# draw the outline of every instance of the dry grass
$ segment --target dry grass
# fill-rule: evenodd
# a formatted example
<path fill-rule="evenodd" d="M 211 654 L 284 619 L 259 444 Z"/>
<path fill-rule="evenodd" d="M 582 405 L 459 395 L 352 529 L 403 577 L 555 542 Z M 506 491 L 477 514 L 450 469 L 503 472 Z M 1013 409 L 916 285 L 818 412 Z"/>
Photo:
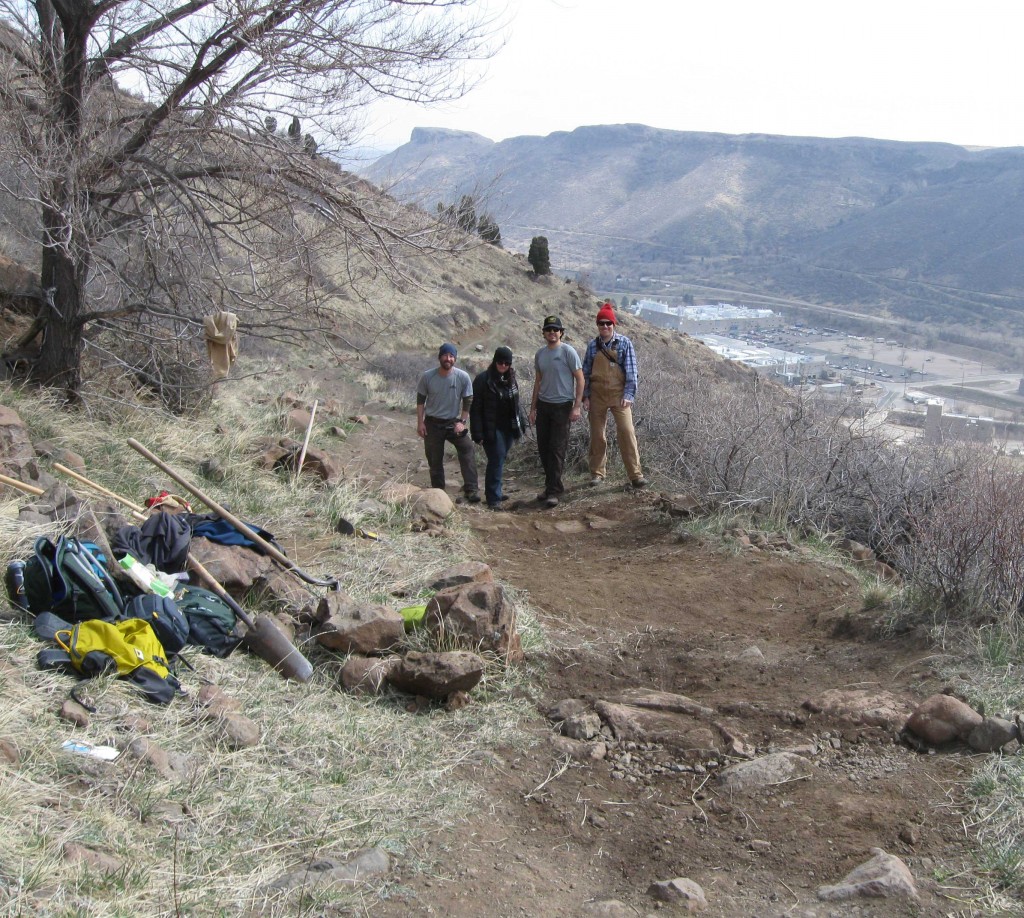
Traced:
<path fill-rule="evenodd" d="M 390 892 L 384 880 L 378 888 L 331 892 L 295 891 L 264 899 L 263 886 L 284 872 L 327 855 L 344 856 L 365 846 L 381 846 L 412 868 L 419 864 L 425 833 L 458 819 L 477 800 L 478 790 L 454 775 L 467 762 L 482 762 L 497 742 L 525 742 L 517 727 L 528 714 L 531 672 L 492 659 L 472 705 L 449 714 L 439 708 L 411 715 L 398 694 L 362 699 L 341 692 L 337 676 L 343 657 L 308 648 L 317 670 L 308 686 L 284 682 L 260 661 L 240 651 L 224 662 L 192 652 L 179 675 L 189 694 L 162 708 L 146 704 L 121 681 L 97 680 L 88 689 L 97 709 L 89 726 L 77 729 L 57 715 L 74 681 L 69 676 L 36 670 L 34 659 L 39 646 L 24 620 L 0 621 L 0 737 L 18 749 L 19 764 L 0 766 L 0 913 L 72 916 L 238 915 L 258 906 L 264 915 L 320 914 L 331 907 L 363 912 L 367 901 Z M 209 413 L 185 425 L 160 412 L 111 403 L 92 403 L 84 413 L 66 414 L 10 388 L 1 395 L 29 424 L 36 439 L 44 436 L 83 455 L 91 478 L 136 501 L 162 487 L 181 491 L 123 443 L 133 435 L 220 502 L 277 533 L 302 567 L 339 576 L 345 589 L 361 599 L 404 605 L 426 596 L 431 575 L 468 555 L 468 535 L 458 530 L 439 540 L 413 536 L 396 507 L 371 503 L 356 483 L 329 490 L 257 470 L 250 459 L 260 438 L 280 432 L 280 412 L 249 385 L 242 396 L 223 391 Z M 257 747 L 235 751 L 226 743 L 219 722 L 208 719 L 193 698 L 207 681 L 236 698 L 262 735 Z M 70 737 L 123 748 L 143 735 L 178 760 L 178 773 L 167 777 L 126 751 L 112 764 L 63 752 L 60 744 Z M 26 553 L 40 530 L 19 524 L 15 512 L 26 500 L 5 495 L 0 507 L 0 552 L 5 559 Z M 111 854 L 126 866 L 108 873 L 66 860 L 67 846 L 74 843 Z M 210 454 L 227 461 L 228 477 L 218 485 L 199 479 L 197 464 Z M 383 534 L 380 543 L 340 536 L 333 529 L 340 516 Z M 514 595 L 526 646 L 535 649 L 544 638 L 521 597 Z"/>

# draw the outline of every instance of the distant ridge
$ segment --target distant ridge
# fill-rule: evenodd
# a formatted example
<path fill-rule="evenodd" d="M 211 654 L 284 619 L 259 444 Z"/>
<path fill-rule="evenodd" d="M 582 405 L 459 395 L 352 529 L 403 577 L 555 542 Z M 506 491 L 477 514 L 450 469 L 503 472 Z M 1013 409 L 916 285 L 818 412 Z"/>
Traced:
<path fill-rule="evenodd" d="M 986 327 L 995 324 L 1024 335 L 1024 147 L 972 149 L 952 144 L 899 142 L 856 137 L 833 139 L 758 134 L 738 135 L 672 131 L 633 124 L 582 127 L 545 136 L 522 136 L 496 142 L 475 133 L 439 128 L 415 128 L 408 143 L 366 167 L 364 175 L 401 197 L 429 208 L 467 193 L 482 195 L 486 209 L 496 217 L 507 246 L 523 252 L 533 234 L 548 235 L 556 268 L 585 270 L 598 279 L 623 274 L 698 277 L 825 303 L 860 305 L 899 317 Z"/>

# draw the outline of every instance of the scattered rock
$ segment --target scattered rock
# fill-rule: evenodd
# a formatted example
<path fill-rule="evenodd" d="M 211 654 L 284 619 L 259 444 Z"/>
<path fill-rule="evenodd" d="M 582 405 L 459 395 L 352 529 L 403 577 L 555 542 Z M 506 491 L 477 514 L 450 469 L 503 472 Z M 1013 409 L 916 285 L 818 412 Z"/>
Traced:
<path fill-rule="evenodd" d="M 763 652 L 756 646 L 752 646 L 742 651 L 738 656 L 738 660 L 757 665 L 762 664 L 766 662 Z"/>
<path fill-rule="evenodd" d="M 995 752 L 1011 742 L 1021 740 L 1019 725 L 998 717 L 985 717 L 981 723 L 973 728 L 966 737 L 967 743 L 974 749 L 981 752 Z"/>
<path fill-rule="evenodd" d="M 813 773 L 813 766 L 806 759 L 788 752 L 776 752 L 748 761 L 728 766 L 719 773 L 718 779 L 723 787 L 736 791 L 744 791 L 782 783 L 789 781 L 809 778 Z"/>
<path fill-rule="evenodd" d="M 564 736 L 577 740 L 590 740 L 599 735 L 601 728 L 601 719 L 597 713 L 589 713 L 575 714 L 568 717 L 561 722 L 561 732 Z"/>
<path fill-rule="evenodd" d="M 75 843 L 69 843 L 64 846 L 63 854 L 66 862 L 81 864 L 91 871 L 103 874 L 114 874 L 124 869 L 124 862 L 119 858 L 113 855 Z"/>
<path fill-rule="evenodd" d="M 90 715 L 88 710 L 78 702 L 71 699 L 66 699 L 62 705 L 59 714 L 60 718 L 79 727 L 85 727 L 89 725 L 90 721 Z"/>
<path fill-rule="evenodd" d="M 381 499 L 389 503 L 399 505 L 404 505 L 415 495 L 419 493 L 423 490 L 418 486 L 406 483 L 404 484 L 393 484 L 389 485 L 382 490 L 380 494 Z"/>
<path fill-rule="evenodd" d="M 565 736 L 553 735 L 550 740 L 558 755 L 568 755 L 576 761 L 586 762 L 603 760 L 607 755 L 607 744 L 600 740 L 591 742 L 570 738 Z"/>
<path fill-rule="evenodd" d="M 607 899 L 585 903 L 582 907 L 582 914 L 588 916 L 597 916 L 597 918 L 637 918 L 637 911 L 619 900 Z"/>
<path fill-rule="evenodd" d="M 9 460 L 28 460 L 34 457 L 35 453 L 26 427 L 16 410 L 0 404 L 0 457 L 6 467 L 10 468 Z"/>
<path fill-rule="evenodd" d="M 559 701 L 548 710 L 547 715 L 548 719 L 554 723 L 559 723 L 572 716 L 586 713 L 589 709 L 589 705 L 584 700 L 571 698 Z"/>
<path fill-rule="evenodd" d="M 909 704 L 903 699 L 886 691 L 872 692 L 861 690 L 828 690 L 821 695 L 817 705 L 822 712 L 842 719 L 854 724 L 883 727 L 887 729 L 897 729 L 905 722 L 909 712 Z"/>
<path fill-rule="evenodd" d="M 918 899 L 918 894 L 912 874 L 902 860 L 877 848 L 873 848 L 874 857 L 849 873 L 840 884 L 819 887 L 817 891 L 818 898 L 825 901 L 843 900 L 858 897 L 881 898 L 904 897 Z"/>
<path fill-rule="evenodd" d="M 235 750 L 254 747 L 259 744 L 261 736 L 258 726 L 250 719 L 244 715 L 236 712 L 227 712 L 220 719 L 220 728 L 225 742 L 228 747 Z"/>
<path fill-rule="evenodd" d="M 423 624 L 430 630 L 464 639 L 471 646 L 503 655 L 512 663 L 523 659 L 520 637 L 515 627 L 515 613 L 500 584 L 492 582 L 472 582 L 461 586 L 441 590 L 428 602 Z"/>
<path fill-rule="evenodd" d="M 673 518 L 689 518 L 699 513 L 701 509 L 701 502 L 691 494 L 672 494 L 670 495 L 662 495 L 659 502 L 660 509 Z"/>
<path fill-rule="evenodd" d="M 918 842 L 918 832 L 916 828 L 912 826 L 905 826 L 900 831 L 898 835 L 899 840 L 911 847 L 915 847 Z"/>
<path fill-rule="evenodd" d="M 678 878 L 668 881 L 658 881 L 651 884 L 646 893 L 661 902 L 667 902 L 691 912 L 701 910 L 707 907 L 707 902 L 703 890 L 699 884 L 687 878 Z"/>
<path fill-rule="evenodd" d="M 320 858 L 280 876 L 264 888 L 264 894 L 300 888 L 311 895 L 336 886 L 346 886 L 362 882 L 366 882 L 385 875 L 391 870 L 391 856 L 383 849 L 375 847 L 357 851 L 349 857 L 329 857 Z"/>
<path fill-rule="evenodd" d="M 198 537 L 191 541 L 190 552 L 200 561 L 221 584 L 230 595 L 237 599 L 242 599 L 247 595 L 254 583 L 263 578 L 269 578 L 276 569 L 274 560 L 244 547 L 223 545 Z"/>
<path fill-rule="evenodd" d="M 421 527 L 429 527 L 433 524 L 443 523 L 454 511 L 454 503 L 444 490 L 431 488 L 419 490 L 404 501 L 414 525 L 418 524 Z"/>
<path fill-rule="evenodd" d="M 399 661 L 397 656 L 378 657 L 374 658 L 353 654 L 348 658 L 342 669 L 342 683 L 347 691 L 358 694 L 377 694 L 382 691 L 390 672 Z"/>

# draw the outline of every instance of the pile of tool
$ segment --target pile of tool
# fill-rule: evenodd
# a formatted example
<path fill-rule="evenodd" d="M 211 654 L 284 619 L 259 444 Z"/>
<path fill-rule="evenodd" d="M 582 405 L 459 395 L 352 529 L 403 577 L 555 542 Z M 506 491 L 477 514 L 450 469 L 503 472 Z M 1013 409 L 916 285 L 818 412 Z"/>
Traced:
<path fill-rule="evenodd" d="M 271 666 L 285 678 L 306 682 L 312 677 L 312 666 L 274 619 L 266 615 L 251 616 L 227 591 L 190 550 L 187 555 L 187 569 L 203 586 L 217 594 L 232 610 L 245 629 L 240 639 L 246 648 Z M 301 569 L 276 546 L 205 493 L 134 439 L 128 439 L 128 445 L 162 471 L 210 510 L 211 515 L 225 522 L 259 551 L 269 557 L 284 570 L 307 584 L 332 590 L 341 589 L 337 579 L 319 579 L 311 576 Z M 175 501 L 156 501 L 148 508 L 112 491 L 65 465 L 54 463 L 55 471 L 128 509 L 135 521 L 144 522 L 154 513 L 169 512 Z M 43 489 L 0 474 L 0 482 L 29 494 L 42 495 Z"/>

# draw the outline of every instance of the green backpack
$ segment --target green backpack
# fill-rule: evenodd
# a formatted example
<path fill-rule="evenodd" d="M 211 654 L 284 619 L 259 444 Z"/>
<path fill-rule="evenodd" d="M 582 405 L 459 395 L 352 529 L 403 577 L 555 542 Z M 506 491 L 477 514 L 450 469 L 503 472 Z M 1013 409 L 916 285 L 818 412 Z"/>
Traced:
<path fill-rule="evenodd" d="M 236 614 L 216 593 L 198 586 L 186 585 L 175 596 L 175 606 L 185 617 L 189 625 L 188 643 L 203 647 L 204 652 L 226 659 L 242 640 L 235 634 Z"/>
<path fill-rule="evenodd" d="M 96 618 L 114 620 L 123 617 L 124 602 L 115 583 L 103 565 L 104 558 L 96 544 L 64 536 L 57 537 L 56 543 L 46 536 L 36 539 L 33 556 L 26 561 L 24 572 L 24 590 L 29 610 L 34 616 L 48 611 L 71 623 Z"/>

